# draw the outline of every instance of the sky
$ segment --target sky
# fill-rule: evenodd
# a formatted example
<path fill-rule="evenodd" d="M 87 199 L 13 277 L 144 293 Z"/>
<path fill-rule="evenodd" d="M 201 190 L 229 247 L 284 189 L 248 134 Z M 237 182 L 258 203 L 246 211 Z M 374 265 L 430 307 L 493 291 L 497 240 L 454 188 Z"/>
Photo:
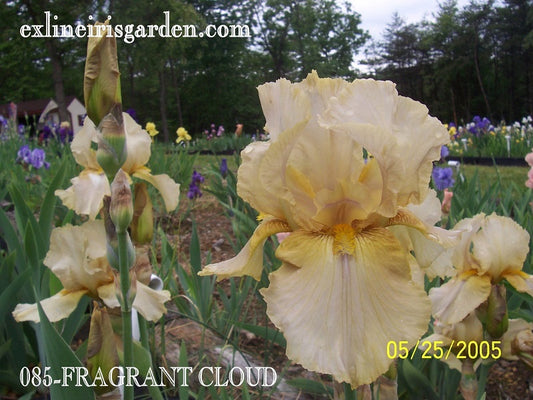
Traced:
<path fill-rule="evenodd" d="M 360 14 L 362 20 L 361 27 L 369 32 L 372 37 L 376 40 L 380 40 L 383 33 L 388 23 L 392 22 L 392 15 L 396 10 L 402 18 L 408 24 L 422 21 L 425 17 L 433 21 L 433 14 L 438 11 L 438 0 L 350 0 L 352 5 L 352 9 Z M 457 0 L 459 10 L 470 2 L 467 0 Z"/>

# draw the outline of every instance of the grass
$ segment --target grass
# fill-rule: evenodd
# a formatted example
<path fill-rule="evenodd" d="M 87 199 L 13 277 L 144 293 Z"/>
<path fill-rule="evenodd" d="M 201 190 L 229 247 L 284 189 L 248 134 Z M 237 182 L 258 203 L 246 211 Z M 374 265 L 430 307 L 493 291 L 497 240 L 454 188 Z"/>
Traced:
<path fill-rule="evenodd" d="M 461 165 L 460 170 L 468 180 L 471 180 L 477 171 L 480 184 L 482 189 L 486 189 L 495 183 L 501 183 L 502 190 L 510 189 L 515 185 L 519 187 L 524 187 L 524 184 L 527 179 L 527 175 L 529 168 L 525 167 L 505 166 L 495 166 Z"/>

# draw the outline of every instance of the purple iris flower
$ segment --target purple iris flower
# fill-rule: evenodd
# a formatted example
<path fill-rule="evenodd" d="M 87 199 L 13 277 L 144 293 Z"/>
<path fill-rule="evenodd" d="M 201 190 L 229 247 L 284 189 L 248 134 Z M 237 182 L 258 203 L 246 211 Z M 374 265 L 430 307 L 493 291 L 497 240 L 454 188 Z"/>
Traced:
<path fill-rule="evenodd" d="M 45 162 L 45 151 L 39 148 L 35 148 L 31 153 L 31 158 L 30 163 L 34 168 L 39 169 L 44 166 L 47 170 L 49 167 L 49 163 Z"/>
<path fill-rule="evenodd" d="M 130 108 L 125 112 L 127 113 L 137 122 L 138 122 L 137 119 L 137 114 L 135 110 L 136 109 Z"/>
<path fill-rule="evenodd" d="M 19 124 L 18 127 L 18 134 L 20 135 L 24 135 L 25 131 L 25 125 L 21 124 Z"/>
<path fill-rule="evenodd" d="M 48 140 L 52 135 L 52 133 L 51 128 L 47 125 L 46 124 L 43 128 L 43 138 L 44 140 Z"/>
<path fill-rule="evenodd" d="M 70 127 L 64 126 L 60 126 L 58 131 L 59 135 L 59 140 L 60 138 L 61 143 L 69 142 L 72 141 L 73 137 L 73 133 Z"/>
<path fill-rule="evenodd" d="M 449 154 L 449 150 L 446 145 L 444 145 L 441 147 L 441 151 L 440 153 L 441 159 L 442 159 L 446 158 Z"/>
<path fill-rule="evenodd" d="M 31 164 L 32 153 L 30 149 L 29 150 L 29 145 L 24 145 L 18 150 L 17 155 L 16 161 L 19 162 L 23 162 L 27 164 Z"/>
<path fill-rule="evenodd" d="M 438 167 L 434 167 L 432 173 L 433 181 L 437 190 L 443 190 L 453 186 L 455 182 L 453 178 L 453 172 L 452 168 L 448 167 L 444 168 Z"/>
<path fill-rule="evenodd" d="M 478 127 L 482 130 L 486 130 L 490 125 L 490 120 L 487 118 L 485 117 L 479 122 Z"/>
<path fill-rule="evenodd" d="M 199 173 L 195 170 L 193 172 L 192 178 L 192 182 L 194 182 L 196 184 L 200 184 L 204 182 L 205 180 L 205 178 Z"/>
<path fill-rule="evenodd" d="M 35 169 L 39 169 L 44 166 L 47 170 L 50 166 L 50 164 L 44 160 L 46 155 L 43 149 L 37 148 L 31 151 L 28 145 L 24 145 L 18 150 L 17 155 L 16 162 L 20 162 L 24 164 L 33 166 Z"/>
<path fill-rule="evenodd" d="M 204 182 L 205 178 L 199 173 L 195 170 L 194 169 L 191 181 L 187 195 L 189 199 L 194 199 L 202 196 L 202 193 L 200 189 L 200 184 Z"/>
<path fill-rule="evenodd" d="M 222 158 L 220 166 L 220 172 L 224 179 L 226 177 L 228 173 L 228 167 L 226 158 Z"/>
<path fill-rule="evenodd" d="M 473 118 L 471 125 L 470 123 L 468 130 L 471 133 L 479 137 L 481 135 L 488 132 L 490 130 L 491 124 L 490 120 L 488 118 L 484 117 L 482 118 L 477 115 Z"/>
<path fill-rule="evenodd" d="M 189 192 L 188 190 L 187 197 L 191 200 L 202 196 L 202 193 L 199 187 L 191 183 L 189 187 Z"/>

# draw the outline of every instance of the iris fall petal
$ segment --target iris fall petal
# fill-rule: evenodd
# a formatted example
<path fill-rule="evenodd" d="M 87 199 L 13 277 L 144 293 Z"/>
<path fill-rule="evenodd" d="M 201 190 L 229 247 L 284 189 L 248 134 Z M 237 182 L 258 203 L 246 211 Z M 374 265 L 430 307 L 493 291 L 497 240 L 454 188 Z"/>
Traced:
<path fill-rule="evenodd" d="M 275 219 L 266 219 L 256 229 L 250 239 L 237 255 L 231 259 L 221 262 L 209 265 L 203 268 L 198 275 L 205 276 L 216 274 L 218 281 L 229 277 L 241 276 L 245 275 L 252 276 L 255 280 L 260 280 L 263 268 L 263 246 L 268 237 L 277 233 L 289 231 L 290 227 L 285 222 Z"/>
<path fill-rule="evenodd" d="M 180 185 L 178 184 L 166 174 L 154 175 L 150 175 L 148 168 L 141 168 L 134 173 L 134 176 L 144 180 L 152 184 L 160 193 L 164 201 L 167 212 L 173 211 L 177 206 L 179 202 Z"/>
<path fill-rule="evenodd" d="M 51 322 L 56 322 L 69 316 L 74 310 L 78 304 L 82 296 L 89 292 L 86 290 L 81 290 L 70 292 L 66 290 L 63 290 L 54 295 L 41 301 L 40 303 L 46 315 Z M 24 321 L 28 321 L 39 322 L 40 320 L 38 309 L 36 304 L 18 304 L 13 312 L 14 319 L 19 322 Z"/>
<path fill-rule="evenodd" d="M 461 321 L 471 312 L 487 299 L 491 290 L 491 281 L 490 277 L 485 275 L 481 276 L 474 275 L 463 278 L 457 276 L 441 286 L 430 290 L 429 294 L 432 304 L 434 316 L 446 324 L 453 324 Z"/>
<path fill-rule="evenodd" d="M 430 311 L 430 304 L 424 291 L 411 282 L 407 258 L 391 234 L 384 229 L 374 229 L 357 237 L 355 254 L 334 253 L 334 238 L 329 235 L 316 234 L 299 231 L 293 233 L 280 244 L 276 254 L 284 263 L 280 269 L 270 275 L 270 286 L 261 291 L 267 303 L 267 312 L 272 321 L 282 330 L 287 340 L 287 356 L 309 369 L 331 374 L 339 381 L 348 382 L 354 387 L 371 382 L 387 370 L 391 362 L 386 353 L 388 341 L 406 340 L 410 348 L 426 330 Z"/>

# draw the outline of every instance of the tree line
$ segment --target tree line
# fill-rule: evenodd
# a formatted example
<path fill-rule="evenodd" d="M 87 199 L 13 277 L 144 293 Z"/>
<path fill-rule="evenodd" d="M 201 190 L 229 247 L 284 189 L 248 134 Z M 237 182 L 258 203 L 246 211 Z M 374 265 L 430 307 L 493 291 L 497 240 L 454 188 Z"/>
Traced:
<path fill-rule="evenodd" d="M 192 133 L 199 133 L 214 123 L 232 131 L 237 123 L 243 123 L 248 134 L 261 130 L 264 122 L 256 90 L 257 85 L 283 77 L 293 81 L 302 80 L 313 68 L 322 76 L 346 78 L 369 77 L 394 80 L 400 93 L 421 101 L 444 122 L 466 122 L 476 114 L 510 122 L 533 112 L 533 0 L 475 1 L 460 9 L 453 0 L 443 2 L 432 20 L 407 25 L 399 15 L 393 15 L 382 40 L 374 40 L 361 27 L 361 15 L 347 2 L 328 0 L 158 0 L 142 3 L 123 0 L 11 0 L 0 5 L 0 103 L 54 97 L 65 116 L 65 97 L 72 94 L 83 100 L 82 87 L 86 39 L 74 38 L 22 38 L 19 28 L 25 24 L 44 24 L 45 10 L 57 17 L 57 24 L 91 23 L 90 19 L 104 21 L 110 14 L 112 24 L 137 25 L 163 24 L 163 11 L 169 11 L 173 24 L 193 24 L 201 30 L 210 25 L 246 24 L 250 29 L 250 37 L 176 38 L 139 38 L 128 44 L 118 39 L 118 46 L 124 107 L 135 109 L 139 122 L 154 121 L 166 140 L 174 140 L 177 127 L 184 126 Z M 355 64 L 354 56 L 364 54 L 362 65 Z"/>

